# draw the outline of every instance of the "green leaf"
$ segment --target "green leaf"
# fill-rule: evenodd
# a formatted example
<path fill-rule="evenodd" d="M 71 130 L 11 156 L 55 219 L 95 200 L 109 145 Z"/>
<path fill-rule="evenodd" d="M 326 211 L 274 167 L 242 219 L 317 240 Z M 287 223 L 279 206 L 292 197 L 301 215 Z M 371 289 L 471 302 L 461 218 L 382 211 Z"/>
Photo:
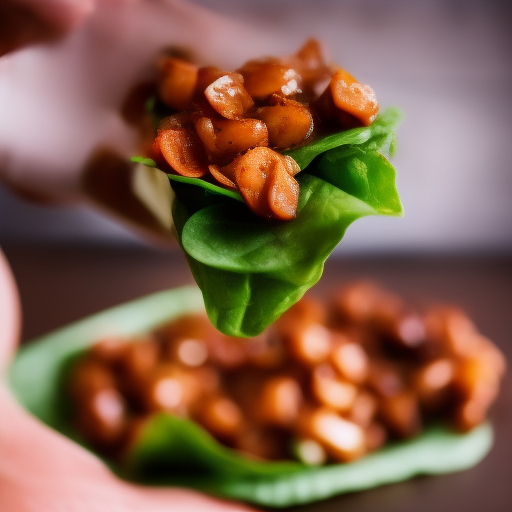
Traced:
<path fill-rule="evenodd" d="M 402 112 L 396 108 L 388 108 L 384 113 L 380 114 L 376 120 L 368 127 L 357 128 L 344 131 L 318 139 L 307 145 L 301 147 L 297 149 L 286 152 L 286 154 L 293 157 L 301 169 L 305 169 L 313 160 L 316 157 L 323 153 L 341 146 L 358 145 L 372 151 L 377 151 L 391 144 L 394 134 L 394 130 L 402 118 Z"/>
<path fill-rule="evenodd" d="M 343 146 L 330 151 L 320 156 L 310 167 L 307 172 L 324 180 L 340 189 L 370 205 L 378 214 L 399 216 L 403 215 L 401 203 L 395 185 L 396 174 L 394 168 L 383 155 L 374 151 L 366 152 L 357 147 Z"/>
<path fill-rule="evenodd" d="M 466 434 L 460 434 L 435 426 L 412 440 L 394 444 L 354 462 L 313 467 L 290 461 L 277 462 L 257 461 L 247 458 L 220 444 L 199 426 L 185 419 L 162 414 L 152 418 L 143 428 L 123 467 L 112 461 L 105 460 L 111 469 L 122 477 L 150 484 L 188 486 L 227 498 L 238 499 L 269 507 L 282 507 L 311 502 L 343 493 L 363 490 L 425 474 L 439 474 L 463 470 L 476 464 L 486 455 L 492 444 L 492 429 L 487 423 Z M 39 419 L 73 439 L 79 439 L 71 427 L 67 415 L 64 378 L 70 362 L 78 357 L 99 339 L 105 336 L 133 336 L 144 333 L 183 314 L 203 310 L 200 292 L 194 287 L 160 292 L 102 312 L 46 335 L 21 347 L 9 370 L 9 382 L 14 395 L 20 403 Z"/>
<path fill-rule="evenodd" d="M 209 192 L 231 198 L 243 203 L 243 199 L 239 192 L 227 189 L 198 178 L 185 177 L 180 175 L 168 174 L 168 178 L 172 181 L 182 183 L 195 187 L 201 188 Z"/>
<path fill-rule="evenodd" d="M 268 461 L 257 461 L 246 457 L 220 444 L 210 434 L 197 424 L 189 420 L 165 413 L 161 413 L 150 418 L 142 428 L 132 448 L 125 459 L 125 473 L 133 479 L 153 482 L 166 479 L 171 475 L 183 477 L 188 473 L 188 478 L 200 475 L 207 478 L 216 478 L 222 475 L 238 479 L 242 476 L 264 476 L 289 473 L 302 470 L 304 465 L 293 461 L 272 462 Z"/>
<path fill-rule="evenodd" d="M 157 165 L 155 161 L 149 158 L 141 156 L 135 156 L 130 158 L 131 161 L 136 163 L 140 163 L 148 167 L 153 167 L 153 168 L 157 167 Z"/>
<path fill-rule="evenodd" d="M 305 173 L 298 176 L 300 195 L 297 217 L 291 222 L 273 224 L 252 215 L 244 205 L 218 204 L 190 211 L 180 202 L 178 193 L 173 212 L 177 233 L 195 279 L 202 291 L 208 316 L 217 329 L 230 336 L 245 337 L 258 335 L 299 299 L 320 279 L 325 260 L 343 237 L 348 226 L 356 219 L 373 214 L 387 214 L 397 208 L 394 200 L 381 204 L 350 181 L 338 183 L 339 187 L 317 177 Z M 371 191 L 379 188 L 378 180 L 394 180 L 394 169 L 379 162 L 383 168 L 378 172 L 369 172 L 363 177 Z M 342 191 L 342 185 L 347 187 L 352 194 Z"/>
<path fill-rule="evenodd" d="M 175 229 L 194 277 L 202 291 L 208 316 L 217 329 L 227 335 L 245 337 L 258 335 L 292 305 L 320 279 L 325 261 L 353 221 L 366 215 L 402 216 L 402 209 L 395 185 L 395 170 L 379 151 L 394 152 L 394 128 L 402 115 L 398 109 L 388 109 L 369 127 L 349 130 L 320 139 L 307 146 L 288 152 L 304 170 L 297 177 L 300 187 L 299 205 L 296 218 L 288 222 L 272 222 L 252 215 L 239 193 L 200 179 L 168 174 L 176 197 L 173 207 Z"/>

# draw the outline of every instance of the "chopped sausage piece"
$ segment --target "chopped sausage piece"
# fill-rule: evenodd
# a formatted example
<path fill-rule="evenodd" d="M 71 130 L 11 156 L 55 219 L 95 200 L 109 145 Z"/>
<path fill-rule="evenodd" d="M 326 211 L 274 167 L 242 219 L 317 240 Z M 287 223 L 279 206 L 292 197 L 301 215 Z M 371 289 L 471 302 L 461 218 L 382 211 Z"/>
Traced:
<path fill-rule="evenodd" d="M 368 427 L 373 421 L 377 411 L 378 406 L 378 402 L 375 396 L 367 391 L 360 391 L 355 397 L 351 408 L 346 418 L 363 427 Z"/>
<path fill-rule="evenodd" d="M 383 397 L 380 403 L 380 414 L 384 422 L 393 434 L 401 438 L 407 438 L 412 436 L 419 432 L 421 424 L 418 402 L 414 394 L 410 392 L 405 391 L 401 393 L 390 397 Z"/>
<path fill-rule="evenodd" d="M 195 378 L 193 373 L 187 372 L 172 364 L 160 364 L 153 372 L 144 379 L 143 396 L 145 409 L 148 411 L 168 411 L 181 413 L 183 414 L 187 412 L 191 405 L 201 394 L 202 390 L 201 383 Z"/>
<path fill-rule="evenodd" d="M 260 416 L 263 422 L 267 424 L 286 427 L 292 425 L 297 420 L 302 400 L 302 391 L 297 381 L 290 377 L 282 376 L 284 377 L 274 377 L 265 382 L 259 398 L 259 402 Z"/>
<path fill-rule="evenodd" d="M 452 393 L 452 387 L 455 371 L 455 362 L 447 358 L 441 358 L 429 362 L 422 366 L 417 372 L 414 379 L 414 388 L 423 406 L 430 411 L 438 409 L 446 405 L 447 401 L 450 400 Z"/>
<path fill-rule="evenodd" d="M 104 363 L 112 365 L 116 364 L 121 359 L 124 352 L 126 343 L 124 342 L 122 338 L 116 337 L 112 337 L 110 338 L 106 338 L 101 340 L 92 347 L 90 352 L 92 357 Z"/>
<path fill-rule="evenodd" d="M 227 172 L 232 171 L 231 167 L 225 167 L 221 169 L 218 165 L 212 165 L 207 166 L 211 174 L 218 183 L 229 189 L 235 190 L 238 188 L 236 184 L 233 180 L 234 180 L 234 176 L 228 176 Z"/>
<path fill-rule="evenodd" d="M 254 119 L 233 120 L 218 118 L 201 117 L 195 123 L 195 127 L 198 135 L 202 142 L 207 155 L 210 162 L 219 165 L 227 165 L 240 154 L 255 147 L 264 146 L 268 146 L 268 133 L 266 125 L 261 121 Z"/>
<path fill-rule="evenodd" d="M 251 97 L 257 100 L 263 100 L 272 94 L 278 94 L 284 96 L 290 96 L 300 92 L 301 77 L 294 69 L 284 64 L 277 59 L 269 59 L 265 60 L 255 60 L 247 62 L 238 72 L 243 76 L 245 88 Z"/>
<path fill-rule="evenodd" d="M 281 157 L 281 163 L 275 166 L 274 171 L 269 180 L 268 202 L 274 218 L 281 220 L 290 220 L 295 218 L 297 210 L 299 197 L 299 184 L 290 174 Z"/>
<path fill-rule="evenodd" d="M 294 176 L 297 174 L 301 171 L 300 167 L 297 163 L 291 156 L 284 155 L 283 154 L 282 159 L 287 171 L 290 175 L 290 176 Z"/>
<path fill-rule="evenodd" d="M 325 361 L 328 359 L 332 345 L 332 334 L 326 327 L 319 323 L 313 322 L 306 322 L 297 325 L 295 329 L 288 334 L 287 341 L 291 355 L 299 361 L 307 365 L 316 365 Z"/>
<path fill-rule="evenodd" d="M 388 437 L 387 432 L 384 426 L 378 422 L 374 422 L 364 429 L 365 439 L 366 444 L 368 451 L 374 451 L 382 447 L 386 442 Z"/>
<path fill-rule="evenodd" d="M 128 381 L 141 379 L 151 373 L 158 363 L 159 353 L 159 348 L 155 341 L 152 337 L 136 339 L 126 345 L 125 349 L 119 361 L 119 364 L 122 376 Z"/>
<path fill-rule="evenodd" d="M 302 79 L 302 85 L 304 90 L 309 90 L 316 93 L 322 92 L 318 89 L 322 86 L 326 87 L 333 71 L 327 60 L 323 46 L 316 39 L 309 39 L 306 42 L 293 57 L 289 59 L 290 66 L 297 70 Z"/>
<path fill-rule="evenodd" d="M 127 418 L 125 405 L 122 396 L 116 389 L 110 387 L 104 389 L 98 390 L 90 395 L 81 402 L 81 408 L 78 415 L 77 422 L 78 428 L 82 434 L 94 444 L 107 447 L 118 444 L 121 439 L 127 426 Z"/>
<path fill-rule="evenodd" d="M 224 396 L 213 396 L 202 403 L 198 418 L 199 422 L 210 432 L 215 436 L 224 439 L 230 439 L 241 433 L 244 420 L 242 412 L 235 402 Z"/>
<path fill-rule="evenodd" d="M 192 106 L 192 101 L 197 82 L 198 70 L 197 66 L 181 59 L 174 57 L 168 57 L 161 62 L 159 68 L 158 91 L 159 96 L 164 103 L 170 107 L 177 110 L 189 110 Z"/>
<path fill-rule="evenodd" d="M 282 156 L 268 148 L 261 147 L 250 150 L 233 162 L 235 181 L 244 199 L 251 210 L 258 215 L 270 218 L 274 216 L 283 220 L 294 218 L 298 202 L 298 185 L 294 178 L 288 173 Z"/>
<path fill-rule="evenodd" d="M 244 80 L 242 76 L 236 73 L 228 73 L 218 78 L 209 85 L 206 88 L 204 93 L 209 103 L 214 110 L 222 116 L 228 119 L 240 119 L 254 103 L 252 99 L 244 87 Z"/>
<path fill-rule="evenodd" d="M 361 84 L 351 75 L 341 68 L 334 73 L 331 79 L 329 87 L 331 92 L 334 104 L 340 111 L 354 117 L 364 126 L 369 126 L 375 119 L 379 111 L 379 107 L 375 93 L 370 86 Z"/>
<path fill-rule="evenodd" d="M 342 379 L 337 377 L 332 367 L 327 364 L 323 364 L 314 369 L 312 376 L 312 391 L 314 396 L 320 404 L 340 412 L 347 412 L 353 406 L 357 393 L 357 389 L 355 385 Z"/>
<path fill-rule="evenodd" d="M 334 460 L 342 462 L 347 462 L 358 458 L 365 453 L 366 449 L 365 434 L 362 428 L 355 424 L 343 418 L 331 410 L 320 408 L 306 415 L 302 421 L 302 429 L 305 435 L 309 436 L 315 440 L 324 447 L 327 452 Z"/>
<path fill-rule="evenodd" d="M 113 388 L 115 384 L 114 376 L 107 366 L 100 362 L 94 359 L 84 359 L 76 364 L 73 370 L 69 383 L 69 393 L 72 398 L 79 401 L 105 389 Z"/>
<path fill-rule="evenodd" d="M 266 124 L 268 131 L 268 143 L 270 147 L 281 150 L 293 148 L 306 143 L 313 133 L 314 127 L 313 117 L 309 109 L 299 102 L 278 96 L 279 95 L 272 95 L 269 106 L 262 107 L 256 111 L 256 116 Z"/>
<path fill-rule="evenodd" d="M 338 344 L 333 349 L 331 356 L 331 361 L 334 366 L 345 379 L 355 383 L 360 384 L 366 380 L 369 368 L 368 357 L 363 347 L 358 343 L 344 340 L 344 342 Z"/>
<path fill-rule="evenodd" d="M 188 177 L 199 178 L 205 175 L 208 171 L 206 154 L 204 152 L 201 141 L 194 129 L 186 127 L 174 128 L 160 129 L 156 139 L 156 143 L 162 156 L 165 160 L 176 173 Z"/>

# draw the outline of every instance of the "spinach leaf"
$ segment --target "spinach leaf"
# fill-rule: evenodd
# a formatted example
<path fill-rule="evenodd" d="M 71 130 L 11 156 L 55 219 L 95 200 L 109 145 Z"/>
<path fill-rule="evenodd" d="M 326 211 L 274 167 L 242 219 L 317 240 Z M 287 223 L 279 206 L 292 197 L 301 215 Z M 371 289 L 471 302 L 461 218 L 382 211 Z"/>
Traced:
<path fill-rule="evenodd" d="M 255 336 L 263 331 L 320 279 L 325 260 L 343 237 L 348 226 L 355 220 L 367 215 L 401 215 L 401 206 L 394 186 L 395 170 L 384 157 L 376 153 L 362 153 L 348 154 L 344 153 L 339 157 L 319 162 L 312 171 L 320 176 L 304 173 L 299 174 L 300 195 L 297 217 L 293 221 L 285 223 L 271 223 L 256 217 L 243 204 L 225 203 L 191 208 L 181 202 L 181 194 L 177 191 L 173 211 L 177 233 L 195 279 L 202 291 L 208 316 L 217 329 L 226 334 L 239 337 Z M 344 166 L 356 169 L 348 178 L 338 179 L 340 160 Z"/>
<path fill-rule="evenodd" d="M 322 138 L 310 144 L 287 153 L 295 159 L 303 170 L 297 177 L 300 187 L 299 205 L 296 219 L 285 223 L 270 222 L 252 215 L 238 192 L 225 189 L 201 179 L 169 175 L 176 198 L 172 209 L 176 233 L 196 281 L 202 291 L 208 316 L 217 329 L 227 335 L 245 337 L 258 335 L 292 305 L 320 279 L 325 261 L 353 221 L 367 215 L 402 215 L 402 209 L 395 185 L 395 169 L 379 151 L 393 153 L 395 141 L 393 129 L 402 116 L 398 109 L 387 109 L 371 126 L 349 130 Z M 151 160 L 136 156 L 133 160 L 149 165 L 155 164 Z"/>
<path fill-rule="evenodd" d="M 476 464 L 486 455 L 492 444 L 492 428 L 487 423 L 466 434 L 459 434 L 440 427 L 433 427 L 412 440 L 391 445 L 352 463 L 310 467 L 294 461 L 272 462 L 249 459 L 220 444 L 198 425 L 186 419 L 161 414 L 151 418 L 142 429 L 123 466 L 109 460 L 104 461 L 115 472 L 125 478 L 148 484 L 188 486 L 231 499 L 238 499 L 270 507 L 282 507 L 311 502 L 347 492 L 357 491 L 407 479 L 419 474 L 439 474 L 463 470 Z M 81 441 L 70 424 L 67 410 L 61 406 L 66 400 L 66 386 L 63 379 L 70 361 L 80 356 L 99 339 L 105 336 L 133 336 L 144 333 L 183 314 L 204 311 L 199 290 L 188 287 L 159 292 L 104 311 L 48 334 L 23 346 L 18 352 L 9 370 L 9 382 L 14 395 L 26 409 L 47 424 L 73 439 Z"/>
<path fill-rule="evenodd" d="M 186 184 L 203 188 L 208 192 L 216 194 L 221 195 L 234 199 L 243 203 L 243 199 L 240 193 L 236 191 L 227 189 L 216 185 L 202 179 L 194 178 L 187 177 L 179 175 L 167 174 L 168 178 L 172 181 Z"/>
<path fill-rule="evenodd" d="M 402 112 L 396 108 L 389 108 L 384 112 L 368 127 L 362 127 L 344 131 L 318 139 L 309 144 L 293 150 L 286 152 L 286 154 L 294 158 L 299 165 L 301 169 L 305 169 L 313 160 L 317 156 L 330 150 L 343 146 L 357 145 L 371 151 L 377 151 L 390 146 L 391 157 L 394 151 L 394 130 L 402 118 Z"/>
<path fill-rule="evenodd" d="M 152 419 L 142 431 L 128 458 L 130 473 L 124 475 L 131 479 L 149 484 L 187 486 L 224 497 L 246 501 L 262 506 L 275 508 L 286 507 L 313 502 L 348 492 L 360 491 L 413 478 L 418 475 L 441 474 L 464 470 L 480 462 L 490 449 L 493 437 L 491 425 L 484 424 L 465 434 L 456 433 L 442 426 L 432 426 L 416 438 L 391 444 L 354 462 L 342 464 L 330 464 L 322 466 L 307 466 L 297 462 L 278 462 L 256 461 L 244 457 L 220 445 L 204 430 L 189 421 L 163 414 Z"/>

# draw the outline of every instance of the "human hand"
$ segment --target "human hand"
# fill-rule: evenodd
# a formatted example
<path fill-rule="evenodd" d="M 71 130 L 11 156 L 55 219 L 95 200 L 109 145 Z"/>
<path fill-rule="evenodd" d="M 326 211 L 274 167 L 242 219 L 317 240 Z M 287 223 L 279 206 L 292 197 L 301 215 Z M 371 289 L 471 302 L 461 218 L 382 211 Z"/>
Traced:
<path fill-rule="evenodd" d="M 182 0 L 48 0 L 42 3 L 34 0 L 9 0 L 9 4 L 28 5 L 41 29 L 29 31 L 32 39 L 46 35 L 49 31 L 62 37 L 51 44 L 25 47 L 0 58 L 0 102 L 3 111 L 0 117 L 0 179 L 10 187 L 28 198 L 55 202 L 85 200 L 108 210 L 125 220 L 150 229 L 153 233 L 168 234 L 169 227 L 156 218 L 151 209 L 144 206 L 131 185 L 128 157 L 137 153 L 138 132 L 121 115 L 121 106 L 131 88 L 151 75 L 157 54 L 167 47 L 178 47 L 189 51 L 198 62 L 212 64 L 232 69 L 254 54 L 274 53 L 283 43 L 280 36 L 240 24 Z M 109 157 L 91 159 L 100 149 L 109 148 Z"/>
<path fill-rule="evenodd" d="M 247 507 L 234 503 L 227 503 L 186 489 L 144 487 L 120 480 L 94 455 L 40 422 L 19 406 L 2 379 L 0 386 L 0 451 L 2 455 L 0 463 L 0 491 L 2 510 L 6 512 L 55 512 L 63 510 L 77 512 L 182 512 L 248 511 Z M 4 372 L 18 340 L 20 329 L 20 307 L 13 278 L 5 258 L 0 250 L 0 367 Z"/>

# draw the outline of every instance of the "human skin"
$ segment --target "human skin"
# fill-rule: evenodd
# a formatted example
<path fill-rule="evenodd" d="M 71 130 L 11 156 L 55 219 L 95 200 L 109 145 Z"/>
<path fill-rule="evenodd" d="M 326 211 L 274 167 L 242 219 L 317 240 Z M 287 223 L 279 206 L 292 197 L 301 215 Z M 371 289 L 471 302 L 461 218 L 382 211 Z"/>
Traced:
<path fill-rule="evenodd" d="M 17 30 L 4 31 L 0 23 L 0 139 L 0 178 L 5 185 L 29 199 L 54 203 L 80 201 L 105 209 L 122 220 L 145 229 L 144 218 L 124 216 L 106 201 L 102 204 L 89 196 L 83 184 L 84 169 L 91 156 L 98 148 L 107 146 L 126 161 L 137 146 L 137 132 L 124 121 L 119 112 L 120 103 L 130 88 L 150 74 L 157 53 L 169 45 L 188 49 L 199 62 L 234 68 L 253 54 L 272 53 L 279 39 L 243 26 L 181 0 L 8 0 L 0 5 L 0 19 Z M 3 378 L 0 382 L 0 492 L 2 510 L 16 512 L 56 512 L 60 511 L 87 512 L 241 511 L 249 509 L 240 504 L 223 502 L 186 489 L 142 487 L 120 480 L 95 456 L 34 418 L 17 404 Z M 20 339 L 21 311 L 14 280 L 4 256 L 0 250 L 0 371 L 5 371 Z M 116 201 L 133 200 L 120 196 Z"/>
<path fill-rule="evenodd" d="M 277 32 L 246 26 L 183 0 L 8 0 L 8 4 L 27 6 L 41 25 L 41 31 L 29 30 L 30 36 L 45 43 L 27 46 L 27 41 L 20 41 L 18 49 L 0 57 L 0 180 L 10 188 L 29 199 L 48 202 L 85 202 L 106 211 L 122 221 L 162 233 L 141 209 L 135 206 L 127 207 L 134 199 L 128 187 L 113 187 L 112 194 L 93 194 L 84 177 L 109 175 L 117 165 L 118 172 L 129 174 L 129 158 L 138 152 L 138 131 L 124 120 L 120 111 L 121 104 L 134 86 L 152 75 L 158 53 L 169 47 L 185 50 L 200 64 L 215 65 L 225 69 L 234 69 L 251 57 L 278 53 L 289 44 Z M 99 173 L 90 174 L 91 156 L 105 148 L 117 155 L 120 161 L 94 160 Z M 14 46 L 16 42 L 3 42 L 0 33 L 0 49 Z M 169 228 L 163 237 L 171 237 Z M 109 187 L 97 183 L 104 191 Z"/>
<path fill-rule="evenodd" d="M 186 512 L 249 511 L 245 506 L 235 503 L 227 503 L 189 490 L 176 488 L 153 488 L 136 485 L 123 481 L 114 476 L 101 460 L 75 443 L 45 425 L 21 408 L 10 392 L 3 377 L 0 383 L 0 457 L 0 485 L 1 507 L 5 512 L 57 512 L 62 511 L 85 512 Z M 3 253 L 0 250 L 0 367 L 4 374 L 15 350 L 20 337 L 21 313 L 19 300 L 13 277 Z"/>

